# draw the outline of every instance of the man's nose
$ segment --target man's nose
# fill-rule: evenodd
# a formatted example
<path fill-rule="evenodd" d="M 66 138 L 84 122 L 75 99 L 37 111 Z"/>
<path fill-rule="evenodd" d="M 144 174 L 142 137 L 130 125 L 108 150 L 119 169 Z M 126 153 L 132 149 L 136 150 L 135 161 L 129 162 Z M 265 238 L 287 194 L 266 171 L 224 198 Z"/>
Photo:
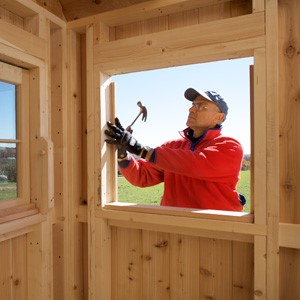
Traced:
<path fill-rule="evenodd" d="M 189 112 L 197 110 L 196 109 L 196 107 L 192 106 L 189 108 Z"/>

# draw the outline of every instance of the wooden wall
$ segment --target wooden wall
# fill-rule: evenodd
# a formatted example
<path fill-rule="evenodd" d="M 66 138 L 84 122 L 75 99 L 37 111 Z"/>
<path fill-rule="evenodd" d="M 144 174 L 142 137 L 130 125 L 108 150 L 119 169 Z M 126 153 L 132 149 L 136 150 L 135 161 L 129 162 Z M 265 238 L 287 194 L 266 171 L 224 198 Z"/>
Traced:
<path fill-rule="evenodd" d="M 27 206 L 20 211 L 19 207 L 0 207 L 0 299 L 261 299 L 300 299 L 300 263 L 299 190 L 298 181 L 300 170 L 298 155 L 300 146 L 298 130 L 300 60 L 299 55 L 299 23 L 297 14 L 300 10 L 300 4 L 298 0 L 208 1 L 157 1 L 105 13 L 67 23 L 30 0 L 6 1 L 0 3 L 0 61 L 24 68 L 29 72 L 30 88 L 28 103 L 30 110 L 30 195 Z M 253 205 L 251 214 L 221 213 L 209 214 L 205 212 L 164 208 L 135 207 L 117 204 L 115 151 L 106 147 L 103 133 L 107 119 L 113 118 L 115 111 L 115 86 L 111 79 L 112 75 L 179 65 L 242 57 L 254 56 L 252 119 L 252 198 Z"/>

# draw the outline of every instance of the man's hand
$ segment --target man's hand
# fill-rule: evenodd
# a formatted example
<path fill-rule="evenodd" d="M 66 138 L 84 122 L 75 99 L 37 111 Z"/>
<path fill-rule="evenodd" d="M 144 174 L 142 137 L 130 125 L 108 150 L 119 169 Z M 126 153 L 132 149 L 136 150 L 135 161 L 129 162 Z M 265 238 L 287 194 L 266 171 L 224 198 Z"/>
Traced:
<path fill-rule="evenodd" d="M 104 140 L 109 144 L 113 144 L 117 146 L 118 150 L 118 158 L 122 158 L 126 157 L 127 153 L 126 150 L 130 152 L 139 156 L 141 155 L 144 149 L 142 145 L 138 143 L 136 139 L 132 137 L 131 133 L 125 130 L 122 126 L 118 118 L 115 118 L 115 125 L 108 121 L 107 123 L 108 129 L 105 130 L 105 134 L 111 139 L 109 139 Z"/>

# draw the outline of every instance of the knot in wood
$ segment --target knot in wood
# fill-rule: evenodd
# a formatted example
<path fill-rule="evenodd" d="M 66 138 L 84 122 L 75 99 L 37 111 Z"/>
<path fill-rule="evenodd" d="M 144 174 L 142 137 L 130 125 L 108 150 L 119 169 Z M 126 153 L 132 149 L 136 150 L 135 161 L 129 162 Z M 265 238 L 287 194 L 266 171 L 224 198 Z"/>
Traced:
<path fill-rule="evenodd" d="M 284 189 L 288 192 L 292 192 L 293 190 L 293 185 L 291 183 L 287 182 L 283 185 Z"/>
<path fill-rule="evenodd" d="M 15 279 L 14 281 L 14 285 L 16 285 L 16 286 L 20 284 L 20 280 L 19 279 Z"/>
<path fill-rule="evenodd" d="M 163 241 L 154 245 L 155 247 L 160 248 L 167 247 L 168 245 L 168 241 Z"/>
<path fill-rule="evenodd" d="M 145 255 L 144 258 L 147 262 L 148 261 L 152 260 L 152 257 L 149 255 Z"/>
<path fill-rule="evenodd" d="M 254 295 L 259 297 L 263 296 L 263 295 L 262 291 L 258 290 L 255 290 L 254 293 Z"/>
<path fill-rule="evenodd" d="M 286 51 L 286 56 L 291 59 L 292 58 L 294 57 L 296 50 L 294 46 L 290 44 L 287 48 Z"/>
<path fill-rule="evenodd" d="M 213 273 L 207 269 L 203 268 L 200 268 L 200 274 L 208 277 L 213 277 Z"/>

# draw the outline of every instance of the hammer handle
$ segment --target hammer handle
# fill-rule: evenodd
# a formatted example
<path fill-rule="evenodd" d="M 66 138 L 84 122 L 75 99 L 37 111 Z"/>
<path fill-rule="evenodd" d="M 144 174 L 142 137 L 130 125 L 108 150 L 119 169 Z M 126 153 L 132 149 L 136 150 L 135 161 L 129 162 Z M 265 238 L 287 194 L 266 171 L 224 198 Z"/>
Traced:
<path fill-rule="evenodd" d="M 129 127 L 133 126 L 133 125 L 142 113 L 142 111 L 141 111 L 134 120 L 129 126 Z"/>

